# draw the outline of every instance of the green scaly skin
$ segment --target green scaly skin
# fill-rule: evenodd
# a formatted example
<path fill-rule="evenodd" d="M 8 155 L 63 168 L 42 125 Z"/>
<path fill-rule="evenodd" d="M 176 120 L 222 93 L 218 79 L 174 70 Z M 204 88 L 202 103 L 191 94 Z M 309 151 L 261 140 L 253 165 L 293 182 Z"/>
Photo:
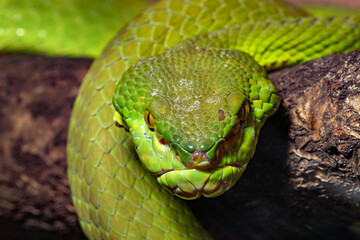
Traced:
<path fill-rule="evenodd" d="M 59 55 L 89 57 L 98 57 L 105 46 L 117 32 L 121 28 L 131 19 L 145 9 L 151 4 L 150 0 L 138 0 L 134 1 L 118 0 L 95 1 L 77 0 L 31 0 L 27 1 L 15 0 L 0 0 L 1 17 L 0 26 L 0 47 L 1 51 L 11 52 L 15 51 L 19 52 L 42 53 L 49 55 Z"/>
<path fill-rule="evenodd" d="M 302 10 L 277 0 L 189 0 L 159 2 L 126 25 L 107 46 L 101 55 L 93 64 L 80 89 L 70 122 L 67 151 L 69 179 L 74 203 L 83 231 L 89 239 L 206 239 L 210 238 L 187 208 L 183 201 L 172 195 L 168 191 L 185 198 L 194 198 L 204 195 L 211 197 L 216 196 L 230 188 L 241 175 L 254 152 L 260 128 L 268 117 L 275 111 L 279 101 L 274 87 L 268 79 L 265 71 L 293 65 L 336 52 L 346 52 L 360 48 L 360 17 L 314 18 Z M 52 54 L 96 56 L 113 33 L 124 22 L 114 17 L 124 11 L 124 6 L 113 1 L 63 1 L 58 5 L 39 0 L 17 3 L 2 0 L 0 7 L 6 9 L 5 24 L 0 23 L 0 43 L 6 51 L 22 50 Z M 149 129 L 143 117 L 147 108 L 156 119 L 154 129 Z M 250 106 L 250 112 L 244 119 L 240 119 L 242 106 Z M 67 16 L 60 22 L 54 20 L 53 13 L 56 9 L 55 17 Z M 139 10 L 128 11 L 127 20 Z M 45 17 L 35 19 L 38 9 Z M 117 128 L 114 123 L 114 113 L 116 121 L 125 128 Z M 6 28 L 15 23 L 16 28 Z M 109 21 L 101 21 L 103 16 Z M 68 27 L 59 27 L 65 23 Z M 145 0 L 141 6 L 147 5 Z"/>

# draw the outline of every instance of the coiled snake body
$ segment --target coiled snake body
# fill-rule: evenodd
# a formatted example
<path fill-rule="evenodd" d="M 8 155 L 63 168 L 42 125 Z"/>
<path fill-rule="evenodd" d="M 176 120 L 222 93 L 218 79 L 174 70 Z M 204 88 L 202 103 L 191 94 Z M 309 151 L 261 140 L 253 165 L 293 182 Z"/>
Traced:
<path fill-rule="evenodd" d="M 259 132 L 266 119 L 276 111 L 279 101 L 275 88 L 267 77 L 266 71 L 296 64 L 337 52 L 347 52 L 360 48 L 360 16 L 352 16 L 327 18 L 315 17 L 296 7 L 278 0 L 176 0 L 158 2 L 127 24 L 106 47 L 98 59 L 94 62 L 81 87 L 75 103 L 70 123 L 67 148 L 68 172 L 74 204 L 84 233 L 90 239 L 206 239 L 210 237 L 203 229 L 180 198 L 193 199 L 202 196 L 214 197 L 220 195 L 236 183 L 254 152 Z M 106 38 L 100 31 L 112 25 L 105 21 L 93 35 Z M 119 6 L 111 5 L 116 1 L 107 0 L 102 5 L 108 4 L 109 12 L 116 12 Z M 24 29 L 18 29 L 17 36 L 24 35 Z M 96 50 L 88 50 L 87 55 L 96 54 Z M 90 8 L 89 19 L 96 16 Z M 80 46 L 67 48 L 80 51 Z M 70 4 L 85 4 L 80 0 Z M 37 32 L 40 37 L 48 32 Z M 85 43 L 90 38 L 84 36 Z"/>

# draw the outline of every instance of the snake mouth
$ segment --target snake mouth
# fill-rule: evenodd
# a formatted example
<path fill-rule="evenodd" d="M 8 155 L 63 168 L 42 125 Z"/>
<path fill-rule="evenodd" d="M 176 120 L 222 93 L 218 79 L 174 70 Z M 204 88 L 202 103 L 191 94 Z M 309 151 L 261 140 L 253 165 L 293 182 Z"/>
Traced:
<path fill-rule="evenodd" d="M 158 178 L 159 178 L 165 174 L 175 171 L 179 171 L 196 170 L 203 171 L 211 173 L 212 172 L 217 169 L 219 169 L 227 167 L 232 167 L 240 169 L 246 167 L 246 164 L 235 164 L 229 163 L 231 164 L 227 164 L 214 166 L 210 169 L 199 169 L 193 168 L 175 169 L 167 169 L 160 172 L 154 175 Z"/>

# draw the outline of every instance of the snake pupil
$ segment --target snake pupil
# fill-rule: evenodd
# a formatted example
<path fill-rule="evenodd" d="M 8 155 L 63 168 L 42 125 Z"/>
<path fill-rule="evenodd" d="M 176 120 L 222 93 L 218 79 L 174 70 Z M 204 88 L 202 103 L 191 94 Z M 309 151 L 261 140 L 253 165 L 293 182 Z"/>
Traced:
<path fill-rule="evenodd" d="M 152 132 L 154 129 L 155 122 L 155 118 L 153 116 L 149 111 L 147 108 L 144 115 L 144 118 L 146 123 L 149 127 Z"/>
<path fill-rule="evenodd" d="M 244 102 L 242 106 L 237 115 L 238 115 L 240 121 L 242 121 L 246 119 L 250 111 L 250 108 L 248 102 Z"/>

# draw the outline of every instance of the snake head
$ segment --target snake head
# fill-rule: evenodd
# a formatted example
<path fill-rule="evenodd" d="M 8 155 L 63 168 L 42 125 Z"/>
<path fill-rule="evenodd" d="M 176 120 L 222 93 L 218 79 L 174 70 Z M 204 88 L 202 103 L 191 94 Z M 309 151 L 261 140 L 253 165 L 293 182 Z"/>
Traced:
<path fill-rule="evenodd" d="M 142 61 L 132 67 L 124 74 L 115 91 L 113 102 L 117 112 L 116 120 L 128 129 L 133 139 L 135 148 L 142 164 L 149 172 L 155 175 L 158 182 L 171 193 L 185 199 L 194 199 L 201 196 L 214 197 L 220 195 L 234 185 L 241 176 L 254 152 L 260 128 L 264 123 L 267 117 L 274 113 L 279 103 L 275 88 L 268 79 L 265 70 L 248 54 L 236 50 L 222 49 L 179 48 Z"/>

